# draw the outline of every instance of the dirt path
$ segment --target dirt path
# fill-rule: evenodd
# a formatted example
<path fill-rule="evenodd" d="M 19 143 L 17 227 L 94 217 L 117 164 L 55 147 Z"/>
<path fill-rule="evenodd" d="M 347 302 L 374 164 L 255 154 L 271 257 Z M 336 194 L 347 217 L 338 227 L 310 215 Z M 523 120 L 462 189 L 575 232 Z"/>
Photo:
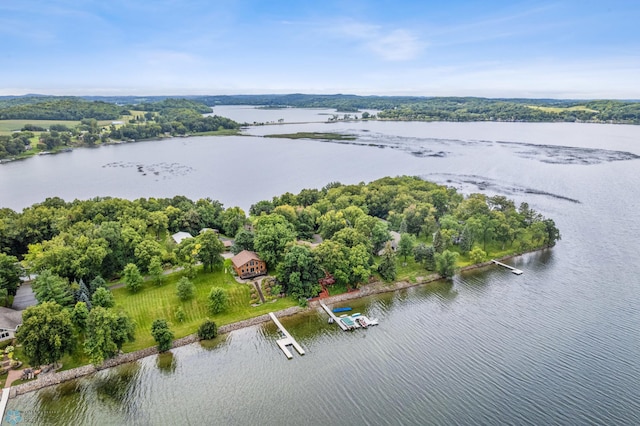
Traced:
<path fill-rule="evenodd" d="M 20 379 L 22 375 L 23 369 L 19 369 L 21 370 L 10 370 L 9 369 L 7 378 L 5 382 L 5 386 L 3 387 L 7 388 L 10 387 L 13 382 Z"/>

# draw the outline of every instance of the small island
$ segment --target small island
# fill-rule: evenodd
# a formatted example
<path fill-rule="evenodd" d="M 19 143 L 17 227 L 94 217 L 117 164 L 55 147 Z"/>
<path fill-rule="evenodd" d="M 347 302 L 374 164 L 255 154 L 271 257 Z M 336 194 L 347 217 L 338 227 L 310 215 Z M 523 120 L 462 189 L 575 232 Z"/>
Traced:
<path fill-rule="evenodd" d="M 308 132 L 296 132 L 298 133 L 284 134 L 271 134 L 263 136 L 269 138 L 275 138 L 298 139 L 310 139 L 330 141 L 351 141 L 356 140 L 356 137 L 352 135 L 336 133 Z"/>
<path fill-rule="evenodd" d="M 2 230 L 0 261 L 4 304 L 10 307 L 24 273 L 38 274 L 31 284 L 38 304 L 26 309 L 12 352 L 14 358 L 33 368 L 61 362 L 63 370 L 89 364 L 102 366 L 121 352 L 146 354 L 157 343 L 160 350 L 169 349 L 174 338 L 184 343 L 193 342 L 200 327 L 228 329 L 234 324 L 249 325 L 269 312 L 287 310 L 294 314 L 312 298 L 345 294 L 356 298 L 360 289 L 387 291 L 440 278 L 449 279 L 461 268 L 484 264 L 488 260 L 553 246 L 561 236 L 553 220 L 542 216 L 523 202 L 519 207 L 506 197 L 475 194 L 464 196 L 454 189 L 414 177 L 383 178 L 367 184 L 345 185 L 333 181 L 321 189 L 304 189 L 297 194 L 288 193 L 254 203 L 247 214 L 240 207 L 226 207 L 212 199 L 191 200 L 185 197 L 128 200 L 108 197 L 68 202 L 53 197 L 18 212 L 5 208 L 0 211 Z M 52 346 L 51 332 L 59 343 Z"/>

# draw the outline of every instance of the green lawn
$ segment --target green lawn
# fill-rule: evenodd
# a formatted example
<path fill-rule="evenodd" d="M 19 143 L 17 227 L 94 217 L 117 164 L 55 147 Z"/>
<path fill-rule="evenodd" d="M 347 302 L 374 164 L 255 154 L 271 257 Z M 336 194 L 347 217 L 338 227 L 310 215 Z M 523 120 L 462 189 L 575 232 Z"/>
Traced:
<path fill-rule="evenodd" d="M 21 130 L 26 123 L 45 128 L 49 128 L 53 124 L 60 124 L 65 125 L 70 128 L 73 128 L 78 125 L 81 121 L 67 120 L 33 120 L 16 119 L 14 120 L 0 120 L 0 135 L 5 134 L 9 134 L 15 131 Z M 100 126 L 105 126 L 111 124 L 110 120 L 97 121 Z"/>
<path fill-rule="evenodd" d="M 242 131 L 235 129 L 221 129 L 221 130 L 202 132 L 197 132 L 190 134 L 193 136 L 233 136 L 240 135 Z"/>
<path fill-rule="evenodd" d="M 584 111 L 588 112 L 597 113 L 598 111 L 585 107 L 587 106 L 580 105 L 569 107 L 555 107 L 537 106 L 527 105 L 528 108 L 537 109 L 546 112 L 559 113 L 565 111 Z"/>
<path fill-rule="evenodd" d="M 231 275 L 220 271 L 212 273 L 206 273 L 200 272 L 193 281 L 195 285 L 195 296 L 191 301 L 181 302 L 176 295 L 176 284 L 182 273 L 176 273 L 169 276 L 163 285 L 158 287 L 150 282 L 146 282 L 141 290 L 134 294 L 123 288 L 113 290 L 116 301 L 116 309 L 121 309 L 128 313 L 136 324 L 136 342 L 128 343 L 123 347 L 124 352 L 129 352 L 156 345 L 150 333 L 151 325 L 156 318 L 165 318 L 169 323 L 177 339 L 196 332 L 199 326 L 205 318 L 211 318 L 220 326 L 297 305 L 295 301 L 290 298 L 277 299 L 274 303 L 267 303 L 254 307 L 250 305 L 250 294 L 249 285 L 237 283 Z M 227 291 L 229 298 L 229 307 L 225 312 L 215 315 L 209 313 L 207 307 L 207 296 L 213 286 L 222 288 Z M 175 311 L 181 305 L 186 317 L 184 323 L 179 323 L 175 318 Z"/>

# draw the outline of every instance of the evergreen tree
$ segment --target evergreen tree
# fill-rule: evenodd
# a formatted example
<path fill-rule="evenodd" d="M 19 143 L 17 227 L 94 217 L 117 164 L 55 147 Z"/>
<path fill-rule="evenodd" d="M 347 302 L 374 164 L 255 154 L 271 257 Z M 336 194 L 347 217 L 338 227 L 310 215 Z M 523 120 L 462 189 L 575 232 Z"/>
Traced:
<path fill-rule="evenodd" d="M 444 251 L 445 243 L 440 229 L 438 229 L 435 234 L 433 238 L 433 246 L 436 253 L 441 253 Z"/>
<path fill-rule="evenodd" d="M 382 259 L 378 267 L 378 271 L 383 279 L 386 281 L 391 281 L 395 280 L 397 272 L 396 265 L 396 255 L 392 248 L 390 243 L 387 243 L 384 250 L 383 249 Z"/>

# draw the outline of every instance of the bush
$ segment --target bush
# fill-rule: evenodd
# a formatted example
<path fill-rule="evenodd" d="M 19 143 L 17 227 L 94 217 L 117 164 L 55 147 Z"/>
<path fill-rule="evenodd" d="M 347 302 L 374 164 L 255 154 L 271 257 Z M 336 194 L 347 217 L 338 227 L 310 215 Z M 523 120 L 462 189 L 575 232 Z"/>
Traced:
<path fill-rule="evenodd" d="M 208 319 L 206 319 L 200 326 L 197 333 L 200 340 L 208 340 L 212 339 L 216 337 L 218 333 L 217 326 L 215 322 Z"/>
<path fill-rule="evenodd" d="M 177 321 L 181 323 L 185 321 L 186 317 L 185 313 L 182 307 L 178 307 L 175 312 L 175 317 Z"/>

